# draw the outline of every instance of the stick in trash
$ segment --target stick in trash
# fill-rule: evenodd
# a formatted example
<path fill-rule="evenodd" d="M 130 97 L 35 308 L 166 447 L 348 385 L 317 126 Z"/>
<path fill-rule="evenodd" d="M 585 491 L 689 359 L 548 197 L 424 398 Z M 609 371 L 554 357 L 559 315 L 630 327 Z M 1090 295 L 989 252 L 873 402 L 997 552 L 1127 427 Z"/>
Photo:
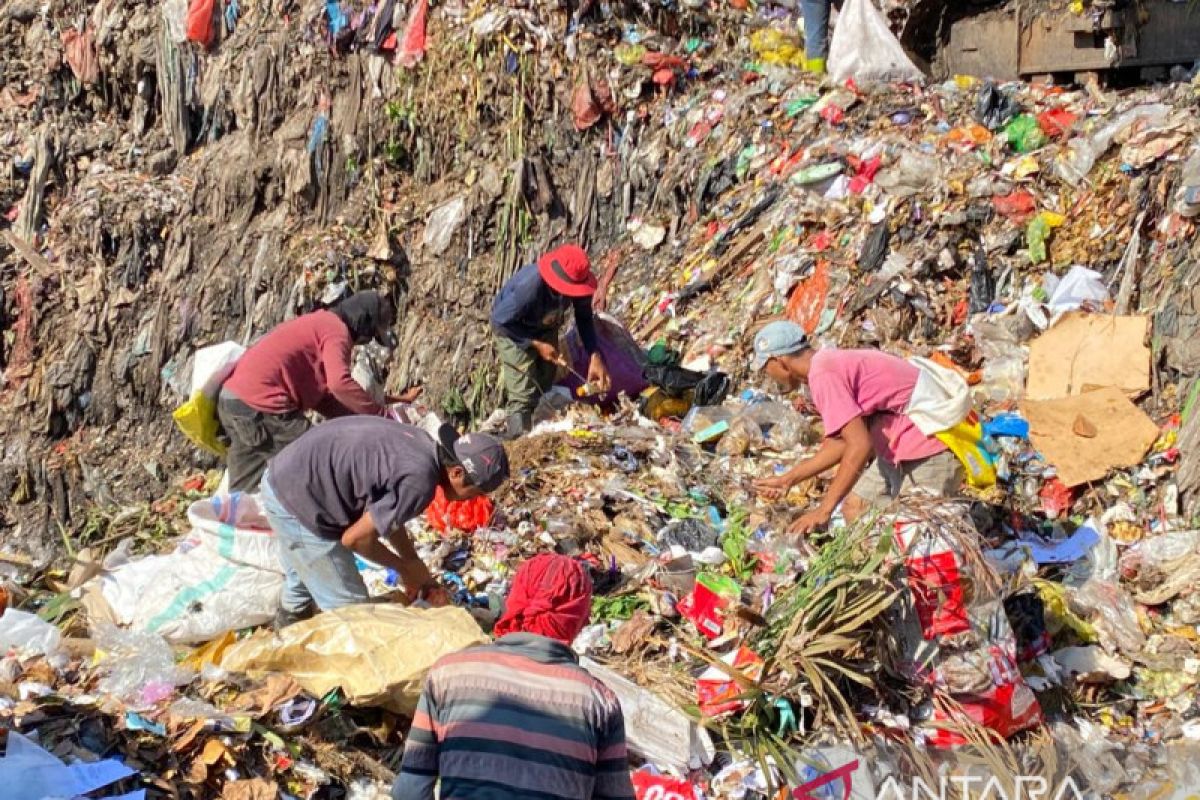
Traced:
<path fill-rule="evenodd" d="M 588 378 L 576 371 L 564 357 L 560 356 L 555 363 L 559 366 L 564 367 L 583 383 L 575 392 L 581 397 L 589 396 L 598 392 L 593 388 L 591 383 Z"/>

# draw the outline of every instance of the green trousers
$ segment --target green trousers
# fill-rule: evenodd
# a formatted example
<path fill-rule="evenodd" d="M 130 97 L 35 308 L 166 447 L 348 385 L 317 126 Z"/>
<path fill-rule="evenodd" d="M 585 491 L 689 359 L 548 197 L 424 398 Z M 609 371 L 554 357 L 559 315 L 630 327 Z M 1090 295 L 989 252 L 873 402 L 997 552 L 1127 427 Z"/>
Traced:
<path fill-rule="evenodd" d="M 510 414 L 523 414 L 532 413 L 542 395 L 552 387 L 557 374 L 557 366 L 541 359 L 532 347 L 523 348 L 507 337 L 496 335 L 495 344 L 501 365 L 501 377 L 506 399 L 505 409 Z M 546 341 L 557 346 L 557 342 Z"/>

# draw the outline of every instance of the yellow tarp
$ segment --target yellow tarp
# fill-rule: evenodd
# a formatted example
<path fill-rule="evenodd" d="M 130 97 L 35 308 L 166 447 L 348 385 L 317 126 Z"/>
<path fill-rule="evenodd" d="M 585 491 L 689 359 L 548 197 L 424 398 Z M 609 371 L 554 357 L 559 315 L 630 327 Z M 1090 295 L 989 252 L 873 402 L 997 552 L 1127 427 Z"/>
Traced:
<path fill-rule="evenodd" d="M 257 676 L 273 671 L 290 675 L 310 694 L 319 698 L 339 686 L 350 704 L 358 706 L 380 706 L 395 713 L 411 715 L 415 709 L 425 673 L 442 656 L 489 641 L 469 613 L 460 608 L 411 609 L 391 604 L 362 604 L 338 609 L 286 627 L 277 634 L 264 631 L 227 649 L 219 665 L 225 670 Z"/>

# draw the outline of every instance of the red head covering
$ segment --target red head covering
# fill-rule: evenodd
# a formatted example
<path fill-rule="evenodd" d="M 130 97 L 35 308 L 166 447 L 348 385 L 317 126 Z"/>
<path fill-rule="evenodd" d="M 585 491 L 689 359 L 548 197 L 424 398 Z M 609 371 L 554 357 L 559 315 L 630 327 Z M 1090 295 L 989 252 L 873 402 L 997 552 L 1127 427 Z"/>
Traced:
<path fill-rule="evenodd" d="M 546 253 L 537 261 L 539 274 L 550 288 L 566 297 L 590 297 L 595 293 L 598 283 L 597 278 L 590 272 L 590 262 L 586 253 L 582 248 L 574 244 L 566 244 Z"/>
<path fill-rule="evenodd" d="M 525 632 L 541 635 L 570 644 L 589 621 L 592 589 L 591 579 L 584 567 L 569 557 L 548 553 L 535 556 L 518 569 L 506 604 L 505 612 L 495 625 L 494 632 L 497 637 L 513 633 Z"/>

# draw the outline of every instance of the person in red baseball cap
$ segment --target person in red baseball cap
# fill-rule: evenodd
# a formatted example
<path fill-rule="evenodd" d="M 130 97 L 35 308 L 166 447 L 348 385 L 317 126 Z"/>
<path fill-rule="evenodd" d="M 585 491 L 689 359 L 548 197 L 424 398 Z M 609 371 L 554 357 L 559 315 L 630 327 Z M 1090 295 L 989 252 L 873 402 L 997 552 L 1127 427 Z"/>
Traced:
<path fill-rule="evenodd" d="M 491 319 L 501 364 L 508 419 L 506 435 L 512 439 L 529 430 L 538 400 L 553 385 L 558 367 L 566 362 L 559 350 L 559 333 L 568 309 L 573 309 L 581 340 L 590 358 L 587 379 L 600 392 L 606 392 L 611 384 L 608 369 L 598 349 L 591 299 L 598 285 L 586 252 L 576 244 L 567 244 L 545 253 L 537 261 L 518 270 L 501 289 L 492 306 Z"/>

